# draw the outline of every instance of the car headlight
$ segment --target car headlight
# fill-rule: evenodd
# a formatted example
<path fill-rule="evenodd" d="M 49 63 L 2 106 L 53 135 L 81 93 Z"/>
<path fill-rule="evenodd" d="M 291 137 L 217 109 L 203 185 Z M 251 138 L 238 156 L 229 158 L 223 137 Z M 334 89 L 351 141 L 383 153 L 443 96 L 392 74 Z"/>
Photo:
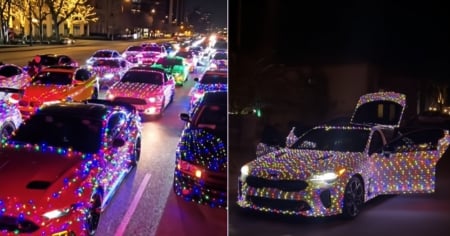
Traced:
<path fill-rule="evenodd" d="M 104 76 L 104 78 L 108 79 L 112 79 L 114 76 L 114 74 L 112 73 L 106 73 Z"/>
<path fill-rule="evenodd" d="M 147 99 L 150 100 L 148 101 L 152 103 L 156 102 L 156 98 L 155 97 L 151 97 Z"/>
<path fill-rule="evenodd" d="M 346 170 L 342 168 L 335 171 L 324 172 L 319 174 L 315 174 L 311 176 L 308 180 L 316 186 L 319 187 L 328 187 L 334 184 L 340 175 L 341 176 L 345 171 Z"/>
<path fill-rule="evenodd" d="M 115 96 L 112 94 L 108 92 L 105 94 L 106 99 L 111 100 L 113 100 Z"/>
<path fill-rule="evenodd" d="M 249 174 L 250 172 L 250 167 L 246 164 L 247 165 L 243 165 L 240 170 L 241 173 L 240 178 L 241 181 L 245 181 L 245 180 Z"/>
<path fill-rule="evenodd" d="M 62 101 L 56 100 L 52 100 L 50 101 L 46 101 L 41 104 L 45 105 L 50 105 L 59 103 Z M 69 101 L 72 99 L 69 97 L 66 99 Z"/>
<path fill-rule="evenodd" d="M 57 209 L 49 211 L 43 214 L 43 216 L 49 220 L 50 220 L 62 217 L 70 213 L 72 207 L 67 207 L 65 208 Z"/>

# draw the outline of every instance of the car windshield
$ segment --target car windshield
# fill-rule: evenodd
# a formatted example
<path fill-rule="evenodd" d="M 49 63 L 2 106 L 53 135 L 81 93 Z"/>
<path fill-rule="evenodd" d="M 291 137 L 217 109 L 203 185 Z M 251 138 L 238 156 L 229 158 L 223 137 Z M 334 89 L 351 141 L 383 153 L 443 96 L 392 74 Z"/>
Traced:
<path fill-rule="evenodd" d="M 41 56 L 41 62 L 40 64 L 45 66 L 49 66 L 58 65 L 59 63 L 59 58 L 54 56 Z"/>
<path fill-rule="evenodd" d="M 227 77 L 216 75 L 204 75 L 200 81 L 201 84 L 227 84 Z"/>
<path fill-rule="evenodd" d="M 183 62 L 181 58 L 169 58 L 165 57 L 167 58 L 160 58 L 156 63 L 156 64 L 160 64 L 164 67 L 171 67 L 177 65 L 183 65 Z"/>
<path fill-rule="evenodd" d="M 128 71 L 123 77 L 120 82 L 126 83 L 124 82 L 131 83 L 144 83 L 149 84 L 162 85 L 163 83 L 163 76 L 161 73 L 145 71 Z"/>
<path fill-rule="evenodd" d="M 161 48 L 157 46 L 146 46 L 148 47 L 144 47 L 143 50 L 143 51 L 152 52 L 156 52 L 160 53 L 161 52 Z"/>
<path fill-rule="evenodd" d="M 94 67 L 104 67 L 119 68 L 120 66 L 120 64 L 118 60 L 96 60 L 93 64 Z"/>
<path fill-rule="evenodd" d="M 218 60 L 226 60 L 227 58 L 227 54 L 225 53 L 216 53 L 213 58 L 213 59 Z"/>
<path fill-rule="evenodd" d="M 179 56 L 185 58 L 192 58 L 192 54 L 190 52 L 184 51 L 180 51 L 176 53 L 176 56 Z"/>
<path fill-rule="evenodd" d="M 39 85 L 70 85 L 72 82 L 72 73 L 62 72 L 42 72 L 38 74 L 37 74 L 32 81 L 32 84 Z"/>
<path fill-rule="evenodd" d="M 335 129 L 322 128 L 318 129 L 313 129 L 309 131 L 293 144 L 292 149 L 299 149 L 320 150 L 327 151 L 352 152 L 363 152 L 367 144 L 369 138 L 370 132 L 369 130 L 357 129 Z"/>
<path fill-rule="evenodd" d="M 93 56 L 94 57 L 112 57 L 112 52 L 110 51 L 98 51 L 94 53 Z"/>
<path fill-rule="evenodd" d="M 128 48 L 127 51 L 142 51 L 142 47 L 140 46 L 132 46 Z"/>
<path fill-rule="evenodd" d="M 214 105 L 209 104 L 201 106 L 197 109 L 194 115 L 194 127 L 201 128 L 209 130 L 214 133 L 219 137 L 226 139 L 227 127 L 227 115 L 226 106 Z"/>
<path fill-rule="evenodd" d="M 18 128 L 15 133 L 11 138 L 11 140 L 31 144 L 44 144 L 55 147 L 68 148 L 85 153 L 95 153 L 100 149 L 101 137 L 101 132 L 102 128 L 101 121 L 87 119 L 81 117 L 57 114 L 45 114 L 36 113 Z"/>

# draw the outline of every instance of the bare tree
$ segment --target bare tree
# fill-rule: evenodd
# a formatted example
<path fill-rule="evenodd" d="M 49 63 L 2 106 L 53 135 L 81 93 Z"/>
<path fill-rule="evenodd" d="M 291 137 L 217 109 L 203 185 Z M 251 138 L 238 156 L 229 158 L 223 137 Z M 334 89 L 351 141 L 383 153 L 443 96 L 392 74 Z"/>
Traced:
<path fill-rule="evenodd" d="M 87 0 L 44 0 L 47 5 L 49 9 L 50 14 L 52 18 L 55 35 L 56 39 L 60 40 L 59 25 L 64 22 L 68 19 L 76 12 L 78 7 L 82 5 L 86 5 L 87 4 Z"/>

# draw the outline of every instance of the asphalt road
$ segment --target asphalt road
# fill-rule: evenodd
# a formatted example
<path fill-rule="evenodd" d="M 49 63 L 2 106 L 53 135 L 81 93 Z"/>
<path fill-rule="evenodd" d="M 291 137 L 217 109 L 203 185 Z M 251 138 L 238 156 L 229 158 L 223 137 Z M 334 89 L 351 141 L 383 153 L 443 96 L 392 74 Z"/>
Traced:
<path fill-rule="evenodd" d="M 137 168 L 125 180 L 108 207 L 102 214 L 98 231 L 96 235 L 105 236 L 132 236 L 175 235 L 184 236 L 193 235 L 200 236 L 216 235 L 220 236 L 227 235 L 227 213 L 226 209 L 213 208 L 182 200 L 172 192 L 173 173 L 175 166 L 175 149 L 184 124 L 179 118 L 179 113 L 187 111 L 189 103 L 188 92 L 194 83 L 193 78 L 201 74 L 191 74 L 185 86 L 177 88 L 173 104 L 169 105 L 161 119 L 145 122 L 143 130 L 142 151 L 142 156 Z M 121 52 L 132 44 L 139 44 L 144 41 L 125 42 L 121 41 L 88 41 L 78 40 L 76 45 L 72 46 L 58 45 L 42 45 L 15 47 L 0 47 L 0 61 L 23 66 L 37 54 L 50 53 L 65 54 L 71 56 L 83 65 L 88 57 L 97 49 L 115 49 Z"/>

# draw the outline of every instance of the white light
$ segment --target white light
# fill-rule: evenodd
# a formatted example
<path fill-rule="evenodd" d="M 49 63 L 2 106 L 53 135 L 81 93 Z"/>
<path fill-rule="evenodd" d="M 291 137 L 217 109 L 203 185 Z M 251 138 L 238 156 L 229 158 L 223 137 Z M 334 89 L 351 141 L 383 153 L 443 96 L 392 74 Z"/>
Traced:
<path fill-rule="evenodd" d="M 64 209 L 58 209 L 50 211 L 47 212 L 43 214 L 43 216 L 50 220 L 52 219 L 59 218 L 63 216 L 68 214 L 70 212 L 70 208 L 66 208 Z"/>
<path fill-rule="evenodd" d="M 114 76 L 114 74 L 112 73 L 106 73 L 104 76 L 104 78 L 108 79 L 112 79 Z"/>

